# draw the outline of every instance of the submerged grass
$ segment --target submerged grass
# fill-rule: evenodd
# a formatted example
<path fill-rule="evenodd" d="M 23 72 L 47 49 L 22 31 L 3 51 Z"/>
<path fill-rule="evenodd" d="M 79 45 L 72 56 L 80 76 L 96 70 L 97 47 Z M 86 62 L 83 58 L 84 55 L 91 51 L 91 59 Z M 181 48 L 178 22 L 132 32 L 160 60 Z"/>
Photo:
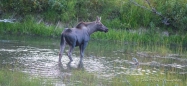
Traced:
<path fill-rule="evenodd" d="M 175 74 L 171 73 L 168 73 L 164 74 L 158 73 L 147 75 L 148 74 L 138 75 L 121 75 L 108 78 L 103 78 L 99 77 L 99 75 L 97 76 L 93 73 L 89 73 L 85 71 L 75 70 L 71 73 L 73 74 L 67 79 L 64 79 L 64 82 L 68 82 L 65 84 L 75 86 L 73 85 L 80 86 L 185 86 L 187 81 L 186 79 L 182 80 L 184 79 L 178 78 Z"/>
<path fill-rule="evenodd" d="M 167 74 L 160 74 L 150 75 L 146 75 L 134 76 L 136 75 L 128 76 L 130 75 L 125 76 L 129 82 L 130 85 L 131 83 L 131 86 L 185 86 L 186 84 L 186 79 L 184 82 L 182 79 L 175 77 L 177 76 L 169 73 L 165 73 Z"/>
<path fill-rule="evenodd" d="M 11 70 L 5 69 L 1 69 L 0 72 L 0 86 L 53 86 L 52 82 L 48 80 L 46 80 L 39 78 L 31 76 L 21 72 Z"/>
<path fill-rule="evenodd" d="M 108 86 L 107 81 L 105 79 L 101 79 L 97 77 L 94 73 L 89 73 L 85 71 L 79 70 L 74 70 L 72 73 L 72 74 L 69 79 L 64 79 L 64 83 L 65 81 L 67 85 L 76 86 L 99 86 L 97 85 L 102 86 Z M 71 82 L 68 82 L 69 81 Z"/>
<path fill-rule="evenodd" d="M 111 77 L 104 78 L 99 76 L 100 74 L 91 73 L 86 71 L 78 70 L 72 70 L 71 75 L 70 77 L 66 77 L 63 81 L 67 86 L 178 86 L 186 86 L 186 74 L 182 75 L 169 73 L 160 74 L 146 75 L 147 74 L 141 75 L 122 75 Z M 118 51 L 118 49 L 124 49 L 124 51 L 119 51 L 120 53 L 118 54 L 125 54 L 125 52 L 131 52 L 129 53 L 136 52 L 147 52 L 160 53 L 158 54 L 154 54 L 156 55 L 173 53 L 173 52 L 170 45 L 166 44 L 152 43 L 154 44 L 144 43 L 134 43 L 134 44 L 130 42 L 126 44 L 123 42 L 120 43 L 121 45 L 109 42 L 108 40 L 103 43 L 98 41 L 92 42 L 88 45 L 92 45 L 92 47 L 87 46 L 89 51 L 91 47 L 92 50 L 87 52 L 93 52 L 94 49 L 94 55 L 98 55 L 102 57 L 102 55 L 106 57 L 108 57 L 113 56 L 109 54 L 115 54 L 111 51 Z M 2 83 L 2 86 L 39 86 L 43 86 L 43 82 L 45 83 L 45 81 L 41 81 L 43 80 L 37 78 L 29 77 L 25 74 L 18 72 L 14 71 L 0 70 L 0 83 Z M 186 52 L 186 50 L 182 48 L 182 44 L 174 48 L 174 53 L 176 52 L 177 54 L 181 52 Z M 137 33 L 131 32 L 126 32 L 126 34 L 135 34 Z M 103 34 L 103 36 L 101 35 L 102 38 L 106 37 L 107 34 Z M 49 83 L 50 84 L 44 85 L 47 86 L 54 86 Z M 101 54 L 104 52 L 107 52 L 106 55 Z M 124 55 L 124 58 L 127 59 L 127 55 Z M 122 34 L 124 32 L 118 31 Z M 14 85 L 12 85 L 12 83 L 17 83 Z M 132 41 L 134 39 L 128 39 Z M 161 62 L 165 63 L 164 60 Z M 44 42 L 40 42 L 42 43 L 46 44 Z M 125 47 L 123 48 L 118 48 L 120 47 Z M 177 72 L 175 71 L 170 71 L 173 72 Z M 117 57 L 119 56 L 115 56 L 113 57 Z M 29 41 L 26 42 L 30 43 Z M 130 59 L 132 59 L 131 56 Z M 100 34 L 102 33 L 97 33 Z M 117 41 L 112 41 L 115 42 Z M 92 54 L 87 54 L 90 55 Z"/>

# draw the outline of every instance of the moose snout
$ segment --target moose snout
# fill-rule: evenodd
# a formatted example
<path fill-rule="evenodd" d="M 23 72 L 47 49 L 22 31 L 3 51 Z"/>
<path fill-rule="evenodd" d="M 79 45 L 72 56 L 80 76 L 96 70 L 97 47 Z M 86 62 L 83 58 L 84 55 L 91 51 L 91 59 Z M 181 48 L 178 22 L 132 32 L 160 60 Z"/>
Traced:
<path fill-rule="evenodd" d="M 107 33 L 108 31 L 107 27 L 104 32 Z"/>

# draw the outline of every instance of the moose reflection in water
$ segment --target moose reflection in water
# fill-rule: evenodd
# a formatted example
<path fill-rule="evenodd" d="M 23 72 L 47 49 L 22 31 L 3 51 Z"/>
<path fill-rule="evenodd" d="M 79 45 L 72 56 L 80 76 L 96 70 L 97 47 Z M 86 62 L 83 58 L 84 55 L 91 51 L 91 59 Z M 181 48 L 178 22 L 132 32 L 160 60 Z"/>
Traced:
<path fill-rule="evenodd" d="M 84 51 L 87 45 L 89 40 L 90 40 L 90 35 L 95 32 L 97 31 L 106 32 L 104 33 L 108 32 L 108 28 L 101 23 L 101 17 L 97 17 L 96 20 L 97 21 L 89 22 L 83 22 L 79 23 L 76 27 L 69 29 L 68 28 L 63 31 L 61 35 L 60 49 L 59 56 L 59 62 L 61 62 L 62 54 L 63 54 L 66 43 L 70 46 L 68 53 L 68 58 L 69 56 L 70 61 L 73 61 L 72 57 L 71 57 L 73 50 L 76 46 L 79 46 L 80 52 L 80 60 L 81 62 L 84 56 Z"/>
<path fill-rule="evenodd" d="M 78 70 L 84 70 L 84 65 L 82 61 L 79 61 L 78 65 L 77 63 L 77 67 L 72 67 L 72 61 L 69 61 L 66 65 L 67 68 L 66 69 L 64 68 L 62 63 L 60 61 L 58 64 L 59 70 L 63 72 L 65 71 Z"/>

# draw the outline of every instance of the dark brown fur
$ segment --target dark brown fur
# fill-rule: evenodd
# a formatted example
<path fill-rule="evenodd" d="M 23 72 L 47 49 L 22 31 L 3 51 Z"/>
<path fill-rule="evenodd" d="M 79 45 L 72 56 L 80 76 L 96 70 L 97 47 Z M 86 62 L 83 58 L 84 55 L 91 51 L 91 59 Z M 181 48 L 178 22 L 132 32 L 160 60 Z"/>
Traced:
<path fill-rule="evenodd" d="M 83 27 L 81 26 L 85 26 L 87 25 L 83 22 L 80 22 L 76 27 L 77 29 L 81 29 Z"/>
<path fill-rule="evenodd" d="M 86 26 L 92 22 L 81 22 L 74 28 L 80 29 L 84 26 Z"/>

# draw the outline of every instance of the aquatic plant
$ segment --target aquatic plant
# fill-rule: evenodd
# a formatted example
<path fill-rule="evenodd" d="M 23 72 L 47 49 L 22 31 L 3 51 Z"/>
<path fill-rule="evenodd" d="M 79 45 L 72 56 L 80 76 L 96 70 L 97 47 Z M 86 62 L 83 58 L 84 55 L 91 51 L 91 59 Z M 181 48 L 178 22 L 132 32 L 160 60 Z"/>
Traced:
<path fill-rule="evenodd" d="M 42 85 L 49 86 L 53 86 L 53 83 L 51 81 L 42 79 L 41 78 L 33 77 L 24 73 L 12 70 L 5 69 L 1 69 L 0 72 L 0 85 L 3 86 L 44 86 Z"/>
<path fill-rule="evenodd" d="M 64 80 L 65 84 L 69 85 L 84 86 L 94 86 L 98 85 L 103 86 L 108 86 L 108 84 L 106 80 L 104 79 L 98 78 L 94 73 L 90 73 L 86 71 L 80 70 L 74 70 L 73 69 L 72 74 L 69 78 L 65 78 Z"/>
<path fill-rule="evenodd" d="M 108 79 L 101 77 L 95 75 L 97 74 L 86 72 L 87 71 L 77 70 L 73 70 L 72 75 L 69 77 L 64 79 L 64 83 L 65 81 L 67 85 L 85 86 L 89 85 L 90 86 L 100 85 L 103 86 L 171 86 L 176 85 L 181 86 L 185 86 L 186 82 L 185 84 L 186 81 L 183 81 L 183 79 L 176 77 L 177 76 L 173 74 L 169 72 L 168 72 L 165 74 L 155 72 L 154 74 L 150 74 L 136 75 L 129 75 L 123 74 L 118 76 L 107 78 Z"/>

